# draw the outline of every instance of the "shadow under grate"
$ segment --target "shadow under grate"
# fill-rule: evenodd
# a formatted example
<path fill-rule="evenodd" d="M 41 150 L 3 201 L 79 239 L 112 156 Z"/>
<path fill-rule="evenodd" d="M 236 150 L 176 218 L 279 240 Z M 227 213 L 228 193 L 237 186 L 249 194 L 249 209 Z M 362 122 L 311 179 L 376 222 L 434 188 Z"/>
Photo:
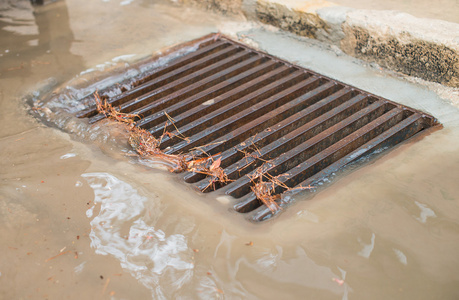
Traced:
<path fill-rule="evenodd" d="M 174 119 L 174 125 L 169 123 L 165 130 L 174 133 L 178 132 L 188 137 L 188 141 L 166 136 L 162 139 L 161 148 L 165 153 L 172 154 L 183 153 L 197 147 L 211 155 L 221 154 L 221 165 L 231 182 L 224 186 L 217 184 L 216 189 L 224 188 L 225 192 L 237 199 L 234 209 L 242 213 L 252 212 L 249 217 L 257 222 L 270 217 L 272 213 L 251 191 L 251 178 L 261 171 L 277 178 L 276 194 L 284 192 L 286 187 L 309 186 L 364 156 L 400 143 L 425 129 L 439 124 L 432 116 L 376 96 L 240 44 L 218 34 L 211 34 L 182 46 L 195 46 L 197 50 L 182 56 L 155 70 L 133 84 L 123 86 L 121 93 L 110 97 L 110 88 L 100 93 L 111 105 L 119 108 L 121 112 L 140 115 L 136 125 L 149 131 L 157 137 L 162 134 L 168 119 L 166 113 Z M 186 173 L 185 180 L 203 191 L 210 183 L 204 174 Z M 88 117 L 92 124 L 106 117 L 99 113 L 94 105 L 78 113 L 78 117 Z"/>

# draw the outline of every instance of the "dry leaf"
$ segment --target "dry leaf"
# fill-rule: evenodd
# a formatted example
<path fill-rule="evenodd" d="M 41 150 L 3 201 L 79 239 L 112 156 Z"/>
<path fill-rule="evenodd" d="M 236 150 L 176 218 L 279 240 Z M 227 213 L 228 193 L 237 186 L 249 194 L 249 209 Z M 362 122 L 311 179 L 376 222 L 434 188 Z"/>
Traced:
<path fill-rule="evenodd" d="M 209 169 L 211 172 L 214 171 L 220 167 L 221 163 L 221 157 L 218 158 L 218 159 L 213 162 Z"/>

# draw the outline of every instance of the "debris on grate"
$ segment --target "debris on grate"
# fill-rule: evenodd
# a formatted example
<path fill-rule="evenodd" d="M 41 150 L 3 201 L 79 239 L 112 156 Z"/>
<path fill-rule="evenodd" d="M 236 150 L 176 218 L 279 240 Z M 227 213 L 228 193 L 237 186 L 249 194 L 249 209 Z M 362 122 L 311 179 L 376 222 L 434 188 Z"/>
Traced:
<path fill-rule="evenodd" d="M 248 47 L 219 34 L 212 34 L 186 44 L 195 46 L 197 50 L 179 57 L 129 86 L 124 83 L 122 91 L 115 93 L 115 86 L 101 91 L 97 103 L 78 113 L 78 117 L 89 118 L 90 124 L 108 117 L 127 123 L 131 131 L 131 145 L 142 155 L 159 155 L 166 160 L 173 160 L 178 167 L 171 171 L 185 171 L 184 180 L 205 193 L 221 189 L 235 198 L 234 210 L 247 214 L 252 221 L 261 221 L 269 218 L 287 205 L 285 194 L 314 187 L 317 183 L 345 166 L 371 154 L 393 146 L 428 128 L 440 125 L 435 118 L 424 113 L 379 97 Z"/>

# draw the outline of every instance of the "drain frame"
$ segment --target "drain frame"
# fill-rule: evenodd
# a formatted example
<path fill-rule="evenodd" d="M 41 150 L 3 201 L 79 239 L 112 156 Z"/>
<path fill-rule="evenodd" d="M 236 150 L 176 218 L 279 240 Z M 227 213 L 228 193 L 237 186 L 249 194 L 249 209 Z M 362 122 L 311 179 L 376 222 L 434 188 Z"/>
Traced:
<path fill-rule="evenodd" d="M 234 210 L 245 214 L 249 220 L 259 222 L 271 218 L 275 213 L 260 201 L 250 189 L 252 180 L 247 176 L 262 168 L 262 172 L 275 176 L 289 188 L 310 186 L 366 156 L 370 156 L 378 150 L 383 152 L 421 132 L 425 133 L 442 128 L 441 124 L 431 115 L 373 94 L 255 49 L 216 32 L 195 40 L 175 46 L 160 57 L 188 48 L 195 49 L 150 72 L 146 77 L 135 81 L 129 80 L 120 83 L 123 88 L 117 93 L 112 85 L 99 93 L 112 105 L 120 108 L 121 112 L 138 114 L 142 116 L 135 125 L 150 131 L 154 136 L 159 134 L 165 129 L 166 111 L 175 121 L 178 131 L 191 139 L 187 142 L 165 137 L 160 146 L 168 154 L 183 152 L 201 146 L 203 151 L 212 155 L 219 153 L 222 158 L 222 166 L 232 182 L 223 187 L 216 186 L 235 198 Z M 183 177 L 185 181 L 202 191 L 209 179 L 201 174 L 187 172 Z M 75 114 L 80 118 L 89 118 L 89 123 L 94 123 L 103 119 L 105 115 L 98 113 L 94 105 Z M 241 158 L 241 152 L 250 149 L 251 143 L 256 147 L 258 158 L 248 157 Z M 283 196 L 286 189 L 278 184 L 275 192 Z M 291 203 L 280 198 L 279 207 L 286 207 Z M 166 129 L 173 129 L 171 124 Z"/>

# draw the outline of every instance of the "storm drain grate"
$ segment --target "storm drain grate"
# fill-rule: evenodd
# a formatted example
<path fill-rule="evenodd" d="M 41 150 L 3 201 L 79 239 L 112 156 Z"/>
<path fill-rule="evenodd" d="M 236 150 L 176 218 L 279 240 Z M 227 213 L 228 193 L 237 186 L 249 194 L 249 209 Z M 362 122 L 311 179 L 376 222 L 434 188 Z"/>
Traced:
<path fill-rule="evenodd" d="M 221 153 L 221 166 L 232 182 L 224 186 L 216 186 L 237 199 L 234 209 L 242 213 L 254 211 L 249 217 L 257 221 L 270 217 L 271 211 L 252 193 L 250 176 L 261 171 L 277 178 L 282 184 L 277 184 L 276 193 L 285 192 L 285 187 L 310 186 L 350 163 L 377 150 L 385 149 L 411 137 L 420 131 L 439 124 L 433 117 L 350 86 L 252 49 L 218 34 L 213 34 L 186 44 L 195 46 L 196 50 L 181 57 L 154 71 L 130 86 L 125 86 L 117 95 L 109 97 L 109 92 L 102 93 L 109 103 L 126 113 L 138 114 L 141 118 L 136 124 L 157 136 L 163 133 L 167 119 L 165 112 L 174 119 L 179 132 L 190 139 L 186 141 L 171 137 L 164 137 L 160 146 L 167 154 L 184 153 L 195 147 L 202 146 L 202 150 L 211 155 Z M 184 180 L 202 190 L 210 183 L 204 174 L 187 173 Z M 105 117 L 92 106 L 78 114 L 79 117 L 89 117 L 91 124 Z M 168 131 L 177 132 L 169 122 Z"/>

